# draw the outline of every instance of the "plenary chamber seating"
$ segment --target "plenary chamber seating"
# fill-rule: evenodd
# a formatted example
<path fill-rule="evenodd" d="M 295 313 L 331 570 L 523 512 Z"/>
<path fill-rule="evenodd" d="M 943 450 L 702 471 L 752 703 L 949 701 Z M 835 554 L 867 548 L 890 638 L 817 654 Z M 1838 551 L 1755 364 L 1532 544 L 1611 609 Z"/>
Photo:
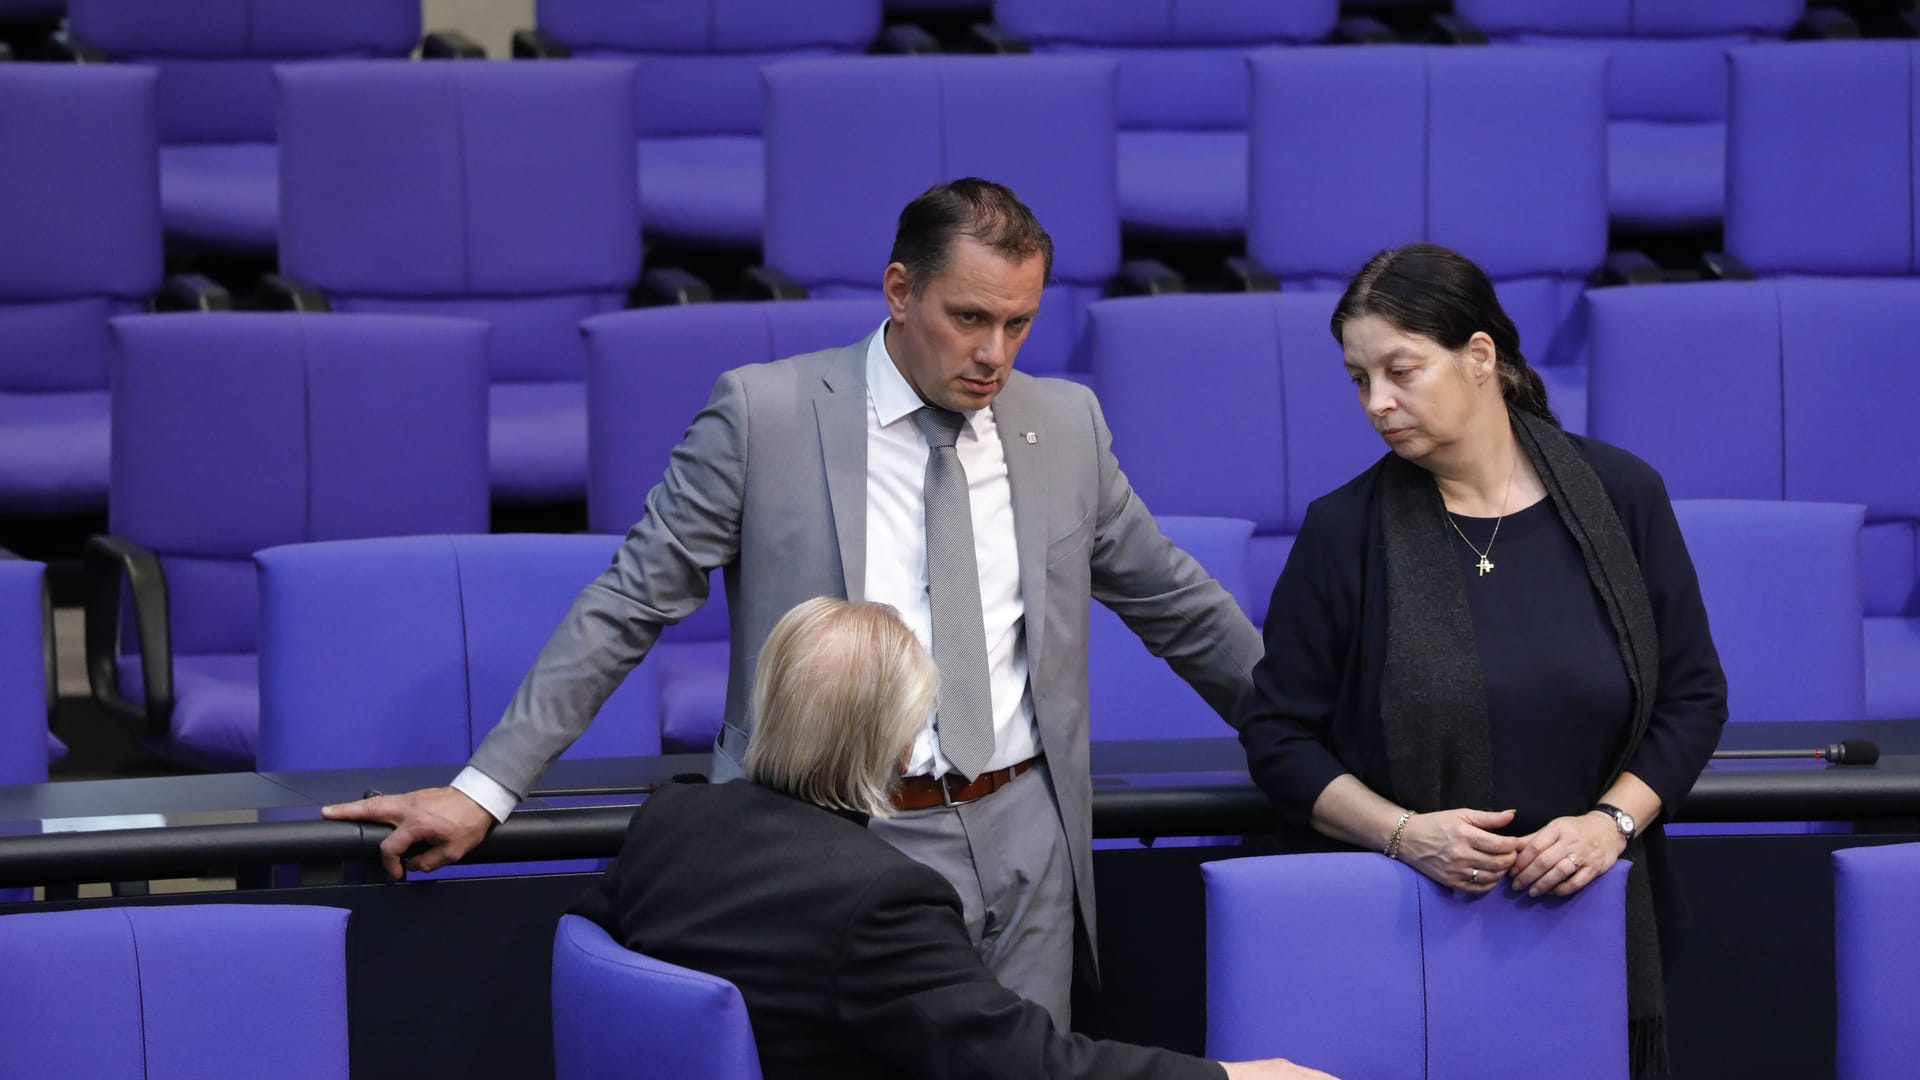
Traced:
<path fill-rule="evenodd" d="M 629 65 L 590 61 L 555 64 L 411 63 L 365 61 L 279 68 L 282 209 L 280 254 L 287 302 L 300 309 L 462 316 L 492 322 L 489 449 L 492 493 L 498 501 L 576 501 L 584 495 L 586 474 L 585 358 L 576 325 L 588 316 L 625 307 L 642 274 L 633 132 L 633 74 Z"/>
<path fill-rule="evenodd" d="M 1915 201 L 1920 145 L 1912 135 L 1920 107 L 1920 43 L 1888 41 L 1802 43 L 1741 48 L 1730 51 L 1725 242 L 1728 251 L 1746 271 L 1761 277 L 1913 277 L 1920 274 L 1920 208 Z"/>
<path fill-rule="evenodd" d="M 1572 897 L 1532 899 L 1503 888 L 1472 897 L 1434 883 L 1411 868 L 1373 853 L 1345 852 L 1224 860 L 1202 865 L 1207 911 L 1207 1054 L 1219 1060 L 1239 1060 L 1281 1056 L 1340 1076 L 1387 1080 L 1465 1080 L 1534 1074 L 1547 1054 L 1556 1080 L 1625 1080 L 1629 1076 L 1625 957 L 1625 861 Z"/>
<path fill-rule="evenodd" d="M 188 248 L 269 256 L 276 246 L 278 201 L 274 65 L 325 59 L 406 58 L 420 37 L 421 11 L 418 0 L 70 0 L 70 51 L 80 60 L 124 62 L 150 68 L 157 73 L 156 115 L 159 139 L 161 214 L 167 237 Z"/>
<path fill-rule="evenodd" d="M 560 917 L 553 942 L 552 1009 L 555 1080 L 596 1080 L 635 1073 L 635 1062 L 644 1062 L 646 1076 L 699 1078 L 703 1080 L 761 1080 L 757 1047 L 744 1002 L 737 988 L 728 981 L 629 951 L 588 918 L 571 914 Z"/>
<path fill-rule="evenodd" d="M 1840 1080 L 1900 1080 L 1911 1075 L 1915 1059 L 1920 1057 L 1920 1025 L 1913 1024 L 1911 1004 L 1920 993 L 1920 925 L 1913 917 L 1914 897 L 1920 894 L 1920 843 L 1842 849 L 1833 853 L 1836 992 L 1838 1009 L 1836 1077 Z"/>
<path fill-rule="evenodd" d="M 108 318 L 145 309 L 163 283 L 152 71 L 19 63 L 0 64 L 0 233 L 0 441 L 0 516 L 30 516 L 101 511 L 107 502 L 109 430 L 108 373 L 111 359 Z"/>
<path fill-rule="evenodd" d="M 1003 51 L 1029 49 L 1039 54 L 1088 55 L 1112 58 L 1117 64 L 1116 114 L 1119 214 L 1129 234 L 1237 241 L 1245 231 L 1247 199 L 1247 53 L 1253 48 L 1320 42 L 1331 36 L 1340 17 L 1338 0 L 1109 0 L 1095 5 L 1078 0 L 996 0 L 991 44 Z"/>
<path fill-rule="evenodd" d="M 1920 395 L 1920 370 L 1895 343 L 1906 340 L 1911 311 L 1920 310 L 1920 281 L 1783 281 L 1706 283 L 1596 292 L 1592 299 L 1592 434 L 1644 457 L 1662 473 L 1674 498 L 1758 499 L 1854 503 L 1867 507 L 1859 546 L 1865 663 L 1865 707 L 1867 719 L 1920 718 L 1920 483 L 1906 426 L 1889 403 Z"/>
<path fill-rule="evenodd" d="M 1340 347 L 1327 330 L 1335 296 L 1324 291 L 1115 299 L 1091 305 L 1084 349 L 1114 441 L 1114 452 L 1137 494 L 1154 513 L 1242 518 L 1253 522 L 1243 600 L 1255 623 L 1264 623 L 1271 592 L 1311 501 L 1352 479 L 1386 452 L 1345 374 Z"/>
<path fill-rule="evenodd" d="M 878 296 L 862 299 L 702 304 L 650 308 L 595 317 L 581 326 L 586 341 L 589 428 L 588 515 L 590 531 L 621 535 L 646 514 L 646 496 L 665 474 L 671 453 L 709 397 L 720 374 L 732 368 L 855 343 L 877 330 L 887 311 Z M 644 665 L 656 673 L 661 693 L 661 749 L 667 753 L 709 750 L 722 724 L 728 687 L 729 627 L 725 592 L 713 577 L 708 602 L 684 620 L 665 629 Z"/>
<path fill-rule="evenodd" d="M 1727 52 L 1732 47 L 1785 38 L 1805 14 L 1805 0 L 1592 0 L 1456 0 L 1454 14 L 1497 44 L 1602 49 L 1608 54 L 1607 81 L 1608 205 L 1613 224 L 1643 230 L 1710 230 L 1721 224 L 1726 170 Z"/>
<path fill-rule="evenodd" d="M 1111 61 L 1074 57 L 915 57 L 795 61 L 766 67 L 767 261 L 778 287 L 789 294 L 819 297 L 878 297 L 901 208 L 931 186 L 971 175 L 1009 185 L 1044 223 L 1056 246 L 1052 278 L 1018 361 L 1023 370 L 1036 375 L 1081 375 L 1073 357 L 1088 304 L 1112 287 L 1142 291 L 1178 287 L 1178 277 L 1147 262 L 1125 266 L 1131 285 L 1115 280 L 1122 274 L 1115 157 L 1114 66 Z"/>
<path fill-rule="evenodd" d="M 1384 46 L 1362 49 L 1315 47 L 1261 50 L 1252 58 L 1251 148 L 1247 254 L 1287 290 L 1340 291 L 1375 251 L 1423 240 L 1458 249 L 1486 271 L 1519 332 L 1522 351 L 1540 372 L 1567 428 L 1584 431 L 1584 331 L 1577 315 L 1588 279 L 1607 264 L 1605 55 L 1591 50 L 1510 48 L 1497 50 Z"/>
<path fill-rule="evenodd" d="M 0 786 L 41 783 L 47 780 L 49 762 L 64 754 L 65 749 L 52 734 L 48 725 L 56 703 L 52 643 L 52 612 L 42 563 L 17 558 L 0 548 Z"/>
<path fill-rule="evenodd" d="M 70 1080 L 194 1080 L 215 1076 L 270 1076 L 284 1080 L 347 1080 L 349 1073 L 345 936 L 349 913 L 344 909 L 283 904 L 191 905 L 33 912 L 0 917 L 0 1076 Z"/>
<path fill-rule="evenodd" d="M 111 534 L 88 544 L 87 665 L 95 698 L 110 712 L 128 718 L 153 749 L 184 763 L 212 769 L 247 769 L 253 766 L 258 718 L 255 550 L 301 541 L 424 533 L 483 532 L 487 526 L 485 383 L 486 325 L 475 321 L 413 317 L 226 313 L 135 316 L 115 320 Z M 127 578 L 130 607 L 122 608 L 121 577 Z"/>
<path fill-rule="evenodd" d="M 866 53 L 882 32 L 880 0 L 671 0 L 641 3 L 600 0 L 537 0 L 537 29 L 514 35 L 514 56 L 544 59 L 591 58 L 627 60 L 635 71 L 633 116 L 637 141 L 641 225 L 652 240 L 693 247 L 759 248 L 764 214 L 761 65 L 779 60 Z"/>

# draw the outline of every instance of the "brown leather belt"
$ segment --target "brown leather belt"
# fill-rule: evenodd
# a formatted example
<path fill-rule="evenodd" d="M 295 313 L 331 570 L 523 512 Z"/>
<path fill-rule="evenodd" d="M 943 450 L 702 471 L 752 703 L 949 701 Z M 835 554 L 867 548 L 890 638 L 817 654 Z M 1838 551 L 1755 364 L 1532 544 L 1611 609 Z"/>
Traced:
<path fill-rule="evenodd" d="M 984 773 L 968 783 L 960 773 L 949 773 L 937 779 L 926 775 L 907 776 L 900 779 L 892 790 L 891 801 L 894 809 L 913 810 L 970 802 L 998 790 L 1032 769 L 1041 759 L 1040 754 L 1012 766 Z"/>

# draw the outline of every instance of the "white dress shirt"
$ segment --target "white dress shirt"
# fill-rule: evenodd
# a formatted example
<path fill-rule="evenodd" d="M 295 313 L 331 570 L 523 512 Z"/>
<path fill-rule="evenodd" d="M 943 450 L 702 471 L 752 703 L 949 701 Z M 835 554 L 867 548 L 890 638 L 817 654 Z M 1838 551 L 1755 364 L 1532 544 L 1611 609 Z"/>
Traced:
<path fill-rule="evenodd" d="M 925 405 L 893 362 L 885 346 L 885 323 L 871 340 L 865 364 L 868 386 L 865 599 L 892 605 L 923 645 L 931 647 L 932 616 L 927 569 L 924 498 L 928 443 L 910 415 Z M 1024 634 L 1024 611 L 1010 486 L 1004 451 L 991 408 L 970 413 L 955 446 L 967 476 L 988 661 L 996 745 L 985 767 L 990 771 L 1014 765 L 1038 753 Z M 515 794 L 485 774 L 469 766 L 452 783 L 502 822 L 519 802 Z M 944 775 L 953 768 L 940 751 L 932 715 L 914 743 L 906 774 Z"/>
<path fill-rule="evenodd" d="M 929 445 L 911 415 L 925 405 L 886 352 L 884 326 L 872 339 L 867 355 L 868 412 L 865 600 L 892 605 L 923 645 L 931 646 L 932 621 L 925 528 L 924 485 Z M 956 449 L 967 478 L 988 661 L 995 741 L 986 769 L 1003 769 L 1035 755 L 1038 746 L 1029 687 L 1019 563 L 1007 466 L 992 409 L 973 411 L 959 433 Z M 939 776 L 952 770 L 940 751 L 931 716 L 914 743 L 906 773 Z"/>

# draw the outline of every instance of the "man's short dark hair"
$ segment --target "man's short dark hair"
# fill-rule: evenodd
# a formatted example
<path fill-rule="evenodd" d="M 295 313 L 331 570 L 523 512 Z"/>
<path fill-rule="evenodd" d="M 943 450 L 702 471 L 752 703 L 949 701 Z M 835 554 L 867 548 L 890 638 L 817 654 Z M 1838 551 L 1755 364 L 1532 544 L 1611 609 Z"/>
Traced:
<path fill-rule="evenodd" d="M 903 264 L 910 288 L 917 295 L 931 279 L 946 270 L 954 237 L 963 234 L 1016 262 L 1038 254 L 1043 255 L 1045 276 L 1050 281 L 1053 258 L 1053 242 L 1033 213 L 1008 187 L 981 178 L 969 177 L 934 186 L 908 204 L 900 214 L 896 236 L 889 261 Z"/>

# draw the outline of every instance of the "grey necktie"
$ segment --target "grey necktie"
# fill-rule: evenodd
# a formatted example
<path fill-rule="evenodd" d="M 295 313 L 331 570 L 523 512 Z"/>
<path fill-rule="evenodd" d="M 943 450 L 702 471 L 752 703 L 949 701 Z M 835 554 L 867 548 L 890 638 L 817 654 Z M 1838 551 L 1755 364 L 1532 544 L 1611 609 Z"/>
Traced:
<path fill-rule="evenodd" d="M 932 652 L 942 679 L 935 726 L 942 754 L 970 781 L 983 771 L 995 746 L 984 628 L 967 478 L 954 443 L 967 418 L 949 410 L 924 407 L 913 418 L 930 445 L 924 487 L 928 577 L 932 616 Z"/>

